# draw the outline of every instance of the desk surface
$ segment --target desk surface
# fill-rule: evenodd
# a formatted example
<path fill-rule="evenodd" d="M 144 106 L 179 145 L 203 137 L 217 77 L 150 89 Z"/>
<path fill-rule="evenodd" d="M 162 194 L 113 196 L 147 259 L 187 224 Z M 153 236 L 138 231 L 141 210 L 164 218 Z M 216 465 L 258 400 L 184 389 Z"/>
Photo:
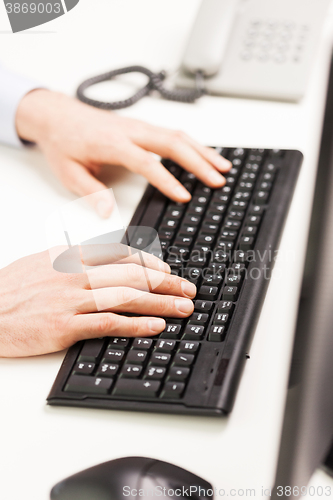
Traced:
<path fill-rule="evenodd" d="M 285 396 L 285 392 L 314 182 L 333 29 L 331 15 L 324 32 L 306 97 L 300 104 L 292 104 L 228 98 L 204 97 L 195 105 L 173 103 L 150 97 L 120 113 L 167 127 L 182 129 L 203 143 L 229 146 L 289 148 L 302 150 L 304 163 L 280 247 L 280 251 L 232 414 L 227 418 L 210 418 L 48 407 L 45 400 L 64 356 L 64 352 L 33 358 L 0 360 L 1 442 L 0 465 L 0 499 L 46 500 L 52 485 L 70 474 L 106 460 L 129 455 L 142 455 L 170 461 L 203 476 L 219 488 L 256 488 L 256 498 L 263 498 L 261 487 L 271 487 L 274 477 Z M 0 9 L 0 60 L 12 68 L 38 79 L 51 88 L 72 94 L 81 80 L 93 74 L 133 63 L 143 64 L 153 69 L 176 69 L 200 0 L 140 0 L 94 0 L 94 17 L 89 0 L 81 0 L 78 6 L 66 16 L 31 32 L 11 35 L 2 3 Z M 53 209 L 74 199 L 51 174 L 41 153 L 36 150 L 16 150 L 0 146 L 0 204 L 4 241 L 0 258 L 1 267 L 20 257 L 46 248 L 45 221 Z M 110 172 L 108 183 L 113 188 L 124 223 L 129 221 L 146 185 L 143 179 L 122 169 Z M 313 478 L 314 485 L 328 480 L 319 471 Z M 108 86 L 99 89 L 100 95 L 108 96 Z"/>

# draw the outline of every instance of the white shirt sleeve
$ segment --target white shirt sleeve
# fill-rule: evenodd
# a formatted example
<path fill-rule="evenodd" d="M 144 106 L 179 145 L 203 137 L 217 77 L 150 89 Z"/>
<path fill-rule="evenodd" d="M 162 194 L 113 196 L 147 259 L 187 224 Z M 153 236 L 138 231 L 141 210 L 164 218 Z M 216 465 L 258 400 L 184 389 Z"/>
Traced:
<path fill-rule="evenodd" d="M 44 87 L 37 82 L 21 76 L 6 69 L 0 65 L 0 143 L 18 147 L 22 147 L 23 143 L 20 139 L 16 131 L 15 120 L 17 108 L 22 98 L 30 91 L 34 89 Z"/>

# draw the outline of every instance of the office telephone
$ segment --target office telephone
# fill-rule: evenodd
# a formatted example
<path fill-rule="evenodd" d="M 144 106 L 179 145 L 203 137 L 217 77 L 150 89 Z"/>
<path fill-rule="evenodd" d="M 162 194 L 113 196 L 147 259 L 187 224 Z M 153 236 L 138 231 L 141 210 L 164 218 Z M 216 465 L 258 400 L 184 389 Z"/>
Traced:
<path fill-rule="evenodd" d="M 193 75 L 200 70 L 204 76 L 204 86 L 209 93 L 298 101 L 304 94 L 324 21 L 330 4 L 330 0 L 204 0 L 201 5 L 188 42 L 179 75 L 176 81 L 178 86 L 186 88 L 193 87 Z"/>
<path fill-rule="evenodd" d="M 88 79 L 80 85 L 77 91 L 77 97 L 88 104 L 105 109 L 118 109 L 132 105 L 153 90 L 157 91 L 166 99 L 184 102 L 193 102 L 205 93 L 293 101 L 299 101 L 304 95 L 324 22 L 331 0 L 202 0 L 185 52 L 180 70 L 176 80 L 177 89 L 169 89 L 164 84 L 165 72 L 155 73 L 141 66 L 132 66 L 116 70 Z M 85 90 L 91 86 L 129 72 L 142 72 L 148 77 L 148 83 L 131 97 L 123 101 L 113 102 L 103 102 L 92 99 L 85 95 Z"/>

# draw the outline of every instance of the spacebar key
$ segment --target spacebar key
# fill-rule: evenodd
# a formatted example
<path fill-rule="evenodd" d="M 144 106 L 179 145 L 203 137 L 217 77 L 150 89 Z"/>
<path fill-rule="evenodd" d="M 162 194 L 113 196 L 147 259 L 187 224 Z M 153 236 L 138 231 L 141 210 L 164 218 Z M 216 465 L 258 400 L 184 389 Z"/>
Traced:
<path fill-rule="evenodd" d="M 139 380 L 127 379 L 123 378 L 118 380 L 113 392 L 113 395 L 125 396 L 146 397 L 152 397 L 156 396 L 158 391 L 160 387 L 160 382 L 156 381 Z"/>

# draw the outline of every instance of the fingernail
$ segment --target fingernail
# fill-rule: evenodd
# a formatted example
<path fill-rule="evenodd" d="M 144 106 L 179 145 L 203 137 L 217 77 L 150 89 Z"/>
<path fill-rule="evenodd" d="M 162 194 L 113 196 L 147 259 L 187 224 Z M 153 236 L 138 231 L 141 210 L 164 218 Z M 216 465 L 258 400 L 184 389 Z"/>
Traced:
<path fill-rule="evenodd" d="M 208 180 L 212 183 L 216 185 L 220 186 L 224 185 L 225 181 L 225 180 L 222 175 L 217 172 L 216 170 L 212 170 L 209 174 L 208 176 Z"/>
<path fill-rule="evenodd" d="M 191 298 L 195 297 L 196 293 L 196 286 L 188 281 L 185 280 L 181 282 L 181 288 L 183 293 L 190 298 Z"/>
<path fill-rule="evenodd" d="M 158 265 L 160 271 L 166 273 L 170 274 L 171 273 L 171 269 L 169 265 L 161 260 L 159 260 Z"/>
<path fill-rule="evenodd" d="M 230 170 L 231 166 L 232 168 L 232 163 L 228 160 L 221 156 L 217 156 L 215 161 L 214 162 L 215 166 L 224 170 Z"/>
<path fill-rule="evenodd" d="M 155 318 L 157 319 L 152 319 L 148 321 L 148 327 L 151 332 L 155 333 L 159 333 L 163 331 L 165 329 L 166 323 L 162 318 Z"/>
<path fill-rule="evenodd" d="M 192 312 L 193 310 L 193 303 L 191 300 L 187 299 L 176 299 L 175 302 L 175 306 L 178 310 L 179 312 L 188 314 Z"/>
<path fill-rule="evenodd" d="M 182 186 L 178 185 L 179 186 L 176 186 L 174 190 L 174 194 L 179 198 L 180 198 L 184 201 L 189 201 L 191 197 L 190 193 Z"/>
<path fill-rule="evenodd" d="M 112 202 L 111 200 L 101 199 L 97 204 L 96 209 L 99 216 L 103 218 L 107 218 L 110 216 L 112 209 Z"/>

